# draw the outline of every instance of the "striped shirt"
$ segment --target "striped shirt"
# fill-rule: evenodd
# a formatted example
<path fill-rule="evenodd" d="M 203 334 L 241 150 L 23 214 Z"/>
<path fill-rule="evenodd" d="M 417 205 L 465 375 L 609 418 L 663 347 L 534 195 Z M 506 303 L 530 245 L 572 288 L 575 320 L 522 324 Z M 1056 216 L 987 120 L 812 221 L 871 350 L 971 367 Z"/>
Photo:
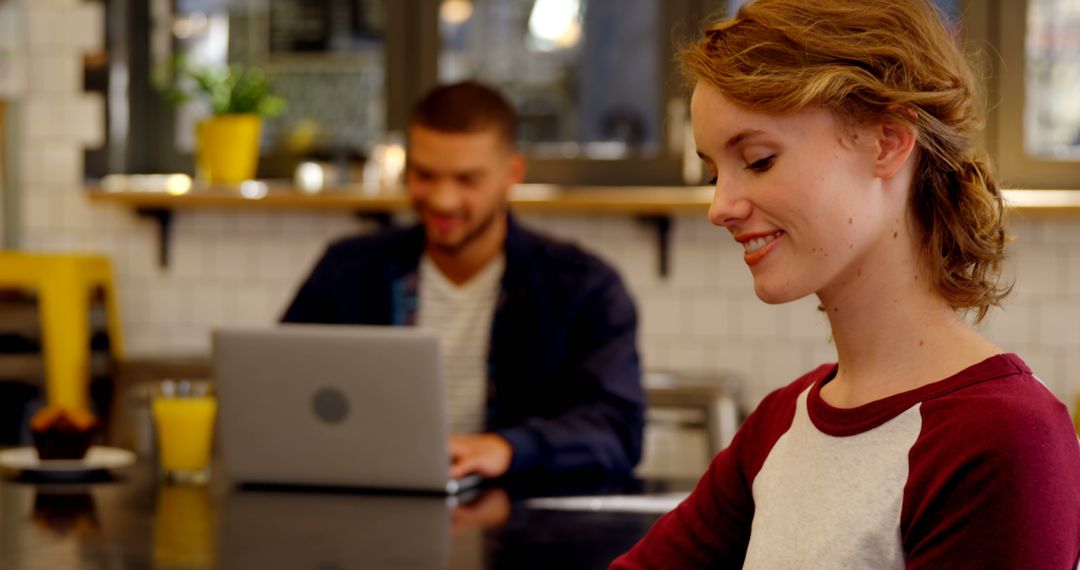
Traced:
<path fill-rule="evenodd" d="M 486 367 L 494 311 L 505 266 L 505 256 L 501 255 L 490 262 L 465 284 L 459 286 L 448 280 L 426 254 L 420 262 L 417 326 L 433 331 L 439 336 L 442 353 L 448 417 L 451 433 L 479 433 L 484 429 L 487 377 Z"/>

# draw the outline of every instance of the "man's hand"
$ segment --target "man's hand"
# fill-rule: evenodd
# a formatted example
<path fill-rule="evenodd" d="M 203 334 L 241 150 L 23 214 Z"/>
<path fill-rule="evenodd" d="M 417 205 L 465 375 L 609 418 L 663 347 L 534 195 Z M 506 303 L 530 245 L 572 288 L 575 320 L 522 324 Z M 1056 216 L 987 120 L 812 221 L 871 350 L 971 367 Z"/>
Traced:
<path fill-rule="evenodd" d="M 512 447 L 503 437 L 493 434 L 455 434 L 450 437 L 449 443 L 451 458 L 450 476 L 456 479 L 475 473 L 487 478 L 497 477 L 505 473 L 509 468 L 513 453 Z"/>

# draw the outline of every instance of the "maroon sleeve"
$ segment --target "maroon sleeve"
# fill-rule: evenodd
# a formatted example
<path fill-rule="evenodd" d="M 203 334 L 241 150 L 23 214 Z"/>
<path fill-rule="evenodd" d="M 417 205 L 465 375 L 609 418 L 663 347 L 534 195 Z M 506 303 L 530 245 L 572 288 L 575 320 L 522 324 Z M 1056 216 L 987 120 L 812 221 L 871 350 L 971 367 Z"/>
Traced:
<path fill-rule="evenodd" d="M 923 431 L 908 455 L 910 468 L 901 520 L 902 539 L 909 569 L 933 568 L 1076 569 L 1080 552 L 1080 445 L 1065 408 L 1030 375 L 1015 375 L 992 381 L 922 404 Z"/>
<path fill-rule="evenodd" d="M 610 570 L 652 569 L 679 570 L 684 569 L 741 567 L 749 541 L 754 506 L 751 488 L 755 477 L 776 441 L 791 426 L 797 396 L 811 381 L 816 371 L 767 396 L 740 428 L 730 445 L 716 456 L 690 496 L 674 510 L 657 521 L 647 535 L 627 553 L 614 561 Z"/>

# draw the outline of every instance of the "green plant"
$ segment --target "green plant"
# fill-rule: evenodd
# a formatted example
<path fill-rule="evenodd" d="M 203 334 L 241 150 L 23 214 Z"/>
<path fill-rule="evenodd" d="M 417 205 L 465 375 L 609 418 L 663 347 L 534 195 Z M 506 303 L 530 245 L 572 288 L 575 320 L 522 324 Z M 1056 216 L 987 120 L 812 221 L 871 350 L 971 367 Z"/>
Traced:
<path fill-rule="evenodd" d="M 249 113 L 257 114 L 264 117 L 276 117 L 284 111 L 286 101 L 272 92 L 272 85 L 261 68 L 236 65 L 225 67 L 193 67 L 179 59 L 173 66 L 172 80 L 166 88 L 166 96 L 174 105 L 193 100 L 207 100 L 214 115 Z"/>

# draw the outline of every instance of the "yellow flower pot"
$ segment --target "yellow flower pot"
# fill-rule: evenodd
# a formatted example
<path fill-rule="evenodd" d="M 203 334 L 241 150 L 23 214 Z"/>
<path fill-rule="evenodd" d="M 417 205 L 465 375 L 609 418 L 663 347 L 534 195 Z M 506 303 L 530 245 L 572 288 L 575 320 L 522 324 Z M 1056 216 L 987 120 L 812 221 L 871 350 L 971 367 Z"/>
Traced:
<path fill-rule="evenodd" d="M 196 127 L 196 158 L 197 174 L 199 178 L 211 184 L 236 184 L 255 177 L 259 153 L 259 143 L 262 121 L 260 116 L 253 114 L 229 114 L 213 116 L 198 123 Z"/>

